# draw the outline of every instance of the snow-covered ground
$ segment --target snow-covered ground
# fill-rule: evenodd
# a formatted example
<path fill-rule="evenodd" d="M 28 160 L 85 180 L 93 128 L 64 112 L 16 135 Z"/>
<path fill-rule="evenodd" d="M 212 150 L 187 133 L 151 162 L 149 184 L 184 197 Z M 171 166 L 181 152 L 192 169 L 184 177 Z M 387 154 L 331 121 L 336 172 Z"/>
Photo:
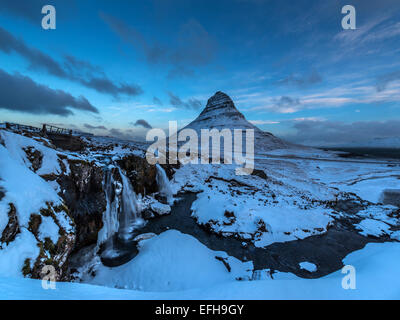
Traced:
<path fill-rule="evenodd" d="M 343 264 L 355 267 L 355 289 L 343 289 L 342 283 L 348 274 L 343 274 L 339 271 L 320 279 L 310 280 L 291 277 L 291 280 L 231 281 L 221 278 L 221 283 L 215 283 L 206 288 L 193 288 L 189 290 L 168 292 L 148 292 L 116 289 L 85 284 L 67 283 L 56 283 L 56 290 L 43 290 L 41 281 L 37 280 L 8 278 L 0 278 L 0 299 L 30 299 L 34 300 L 47 299 L 161 299 L 249 299 L 298 299 L 302 300 L 315 299 L 400 299 L 400 243 L 385 243 L 383 244 L 370 244 L 362 250 L 353 253 L 344 259 Z M 180 273 L 174 271 L 173 278 L 179 282 Z"/>
<path fill-rule="evenodd" d="M 400 298 L 399 268 L 400 264 L 400 246 L 399 242 L 370 244 L 362 250 L 349 254 L 343 263 L 354 265 L 357 273 L 357 290 L 344 290 L 342 286 L 343 275 L 338 271 L 328 276 L 314 280 L 301 279 L 291 274 L 254 270 L 252 261 L 243 262 L 221 251 L 213 251 L 191 236 L 175 230 L 170 230 L 140 241 L 139 254 L 126 264 L 113 268 L 103 267 L 99 257 L 89 261 L 79 280 L 87 284 L 57 283 L 57 290 L 43 290 L 40 281 L 23 279 L 22 270 L 28 261 L 30 269 L 41 254 L 48 255 L 48 252 L 41 252 L 41 246 L 48 238 L 54 245 L 60 240 L 60 232 L 73 233 L 74 227 L 70 217 L 62 210 L 55 215 L 42 215 L 40 229 L 32 233 L 31 221 L 33 213 L 63 204 L 59 195 L 60 187 L 50 176 L 70 171 L 67 159 L 86 159 L 100 165 L 103 156 L 119 158 L 129 154 L 143 156 L 143 145 L 119 142 L 112 139 L 91 137 L 90 147 L 82 153 L 62 152 L 50 147 L 47 140 L 26 137 L 0 129 L 0 237 L 9 223 L 10 202 L 14 205 L 21 231 L 10 244 L 2 243 L 0 249 L 0 299 L 17 299 L 349 299 Z M 364 236 L 382 237 L 387 241 L 400 241 L 400 223 L 399 208 L 381 204 L 383 192 L 387 189 L 400 189 L 400 164 L 382 160 L 343 160 L 333 153 L 310 149 L 293 148 L 276 150 L 256 155 L 256 171 L 251 176 L 236 176 L 234 165 L 186 165 L 177 170 L 167 191 L 176 197 L 181 192 L 196 192 L 197 196 L 192 205 L 192 217 L 210 232 L 226 237 L 236 237 L 245 243 L 250 242 L 260 249 L 273 244 L 300 240 L 317 235 L 323 235 L 345 214 L 333 205 L 339 200 L 350 200 L 360 204 L 360 209 L 351 216 L 358 219 L 353 225 L 354 231 Z M 170 206 L 161 204 L 152 198 L 144 197 L 141 201 L 151 204 L 163 214 L 169 214 Z M 319 269 L 316 264 L 303 260 L 299 267 L 312 273 Z M 35 150 L 42 155 L 41 165 L 36 169 L 29 156 Z"/>
<path fill-rule="evenodd" d="M 41 253 L 39 243 L 48 237 L 55 245 L 61 235 L 60 226 L 67 234 L 73 231 L 72 221 L 64 211 L 60 211 L 57 215 L 46 216 L 39 216 L 43 223 L 36 238 L 30 226 L 33 213 L 40 214 L 40 210 L 52 210 L 51 207 L 62 206 L 62 201 L 52 184 L 45 181 L 41 176 L 57 173 L 61 170 L 56 151 L 43 145 L 33 139 L 0 130 L 0 139 L 5 143 L 0 145 L 0 187 L 5 191 L 5 195 L 0 202 L 0 233 L 1 235 L 9 222 L 9 213 L 14 205 L 20 231 L 11 243 L 2 243 L 0 247 L 0 276 L 22 276 L 23 263 L 28 263 L 31 269 Z M 29 146 L 43 154 L 42 165 L 37 172 L 33 171 L 25 151 Z"/>

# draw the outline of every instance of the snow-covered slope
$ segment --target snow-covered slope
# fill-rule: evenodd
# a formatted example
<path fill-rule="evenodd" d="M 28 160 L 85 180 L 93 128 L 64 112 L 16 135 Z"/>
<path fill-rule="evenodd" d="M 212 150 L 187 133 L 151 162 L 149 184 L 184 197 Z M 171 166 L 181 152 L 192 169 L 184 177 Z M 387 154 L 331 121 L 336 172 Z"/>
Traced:
<path fill-rule="evenodd" d="M 39 272 L 41 265 L 47 261 L 51 261 L 55 266 L 62 267 L 65 262 L 64 254 L 68 254 L 72 249 L 74 238 L 74 226 L 61 199 L 57 193 L 59 188 L 57 184 L 48 183 L 44 178 L 60 172 L 62 160 L 58 158 L 58 152 L 33 139 L 5 131 L 0 131 L 0 187 L 5 194 L 0 200 L 0 276 L 21 276 Z M 32 161 L 34 153 L 38 157 Z M 36 162 L 41 164 L 38 169 Z"/>
<path fill-rule="evenodd" d="M 293 145 L 276 137 L 272 134 L 261 130 L 246 120 L 243 114 L 238 111 L 230 97 L 222 92 L 217 92 L 214 96 L 209 99 L 206 107 L 196 119 L 183 129 L 193 129 L 198 133 L 199 137 L 202 129 L 216 129 L 220 130 L 225 129 L 229 129 L 233 131 L 235 129 L 240 129 L 244 130 L 253 128 L 255 137 L 255 150 L 259 151 L 264 150 L 266 151 L 276 149 L 288 148 L 295 145 Z"/>
<path fill-rule="evenodd" d="M 400 267 L 400 243 L 385 243 L 383 244 L 369 244 L 362 250 L 352 253 L 344 259 L 343 264 L 354 266 L 356 273 L 356 290 L 342 288 L 342 281 L 346 275 L 338 271 L 333 274 L 320 279 L 302 279 L 294 277 L 288 278 L 284 274 L 275 276 L 275 280 L 253 281 L 226 281 L 221 284 L 216 284 L 207 288 L 200 288 L 183 291 L 169 292 L 148 292 L 116 289 L 84 284 L 68 283 L 56 283 L 56 290 L 43 290 L 41 281 L 26 279 L 0 278 L 0 299 L 20 299 L 47 300 L 64 299 L 68 300 L 85 299 L 120 299 L 127 300 L 162 299 L 166 300 L 183 299 L 211 299 L 222 300 L 229 299 L 233 300 L 238 299 L 298 299 L 302 300 L 313 299 L 400 299 L 400 281 L 397 273 Z"/>

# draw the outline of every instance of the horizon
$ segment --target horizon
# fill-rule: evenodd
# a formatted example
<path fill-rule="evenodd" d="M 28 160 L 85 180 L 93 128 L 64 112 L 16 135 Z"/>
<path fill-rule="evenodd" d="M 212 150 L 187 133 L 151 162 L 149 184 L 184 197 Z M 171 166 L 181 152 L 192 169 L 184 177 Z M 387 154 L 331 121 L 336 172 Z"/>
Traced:
<path fill-rule="evenodd" d="M 150 128 L 166 129 L 169 121 L 178 121 L 180 129 L 193 121 L 205 107 L 208 99 L 217 91 L 223 91 L 231 97 L 237 108 L 249 121 L 261 129 L 291 142 L 308 145 L 325 146 L 364 142 L 376 139 L 392 139 L 400 136 L 399 104 L 400 100 L 400 51 L 396 48 L 400 38 L 399 13 L 393 8 L 400 8 L 400 2 L 385 0 L 378 4 L 373 1 L 352 1 L 357 13 L 357 30 L 343 30 L 341 25 L 343 1 L 300 1 L 290 5 L 260 0 L 244 0 L 192 3 L 181 1 L 148 1 L 141 3 L 118 1 L 52 1 L 58 13 L 56 30 L 43 30 L 41 26 L 43 0 L 34 0 L 24 7 L 6 0 L 0 9 L 0 81 L 2 89 L 0 97 L 0 119 L 5 122 L 14 122 L 36 126 L 46 123 L 103 136 L 142 141 Z"/>

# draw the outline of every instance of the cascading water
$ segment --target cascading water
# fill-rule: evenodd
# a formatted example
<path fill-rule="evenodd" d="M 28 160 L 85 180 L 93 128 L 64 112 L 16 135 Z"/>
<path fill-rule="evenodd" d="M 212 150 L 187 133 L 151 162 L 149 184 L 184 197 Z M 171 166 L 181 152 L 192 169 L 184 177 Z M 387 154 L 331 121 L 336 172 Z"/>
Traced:
<path fill-rule="evenodd" d="M 129 179 L 119 167 L 119 172 L 121 177 L 123 186 L 122 197 L 122 211 L 121 209 L 122 216 L 120 229 L 119 233 L 119 237 L 123 239 L 128 239 L 133 230 L 144 225 L 144 221 L 141 216 L 140 211 L 140 206 L 138 202 L 136 194 Z"/>
<path fill-rule="evenodd" d="M 119 195 L 121 194 L 122 188 L 121 184 L 117 181 L 114 180 L 112 169 L 115 167 L 111 166 L 106 169 L 103 185 L 105 192 L 107 204 L 106 206 L 106 210 L 103 216 L 103 227 L 100 231 L 98 235 L 98 245 L 105 243 L 106 245 L 105 255 L 110 257 L 115 255 L 114 248 L 114 244 L 112 238 L 119 230 L 119 219 L 118 215 L 119 201 Z"/>
<path fill-rule="evenodd" d="M 166 197 L 167 200 L 169 204 L 173 204 L 173 193 L 170 187 L 170 181 L 169 181 L 165 171 L 159 164 L 156 164 L 157 172 L 156 178 L 159 189 L 160 194 Z"/>
<path fill-rule="evenodd" d="M 113 179 L 112 171 L 108 168 L 106 172 L 105 177 L 103 184 L 105 192 L 107 202 L 106 211 L 103 218 L 103 228 L 99 233 L 98 242 L 102 243 L 110 238 L 117 232 L 119 228 L 118 213 L 118 209 L 119 205 L 118 196 L 121 192 L 121 185 Z"/>

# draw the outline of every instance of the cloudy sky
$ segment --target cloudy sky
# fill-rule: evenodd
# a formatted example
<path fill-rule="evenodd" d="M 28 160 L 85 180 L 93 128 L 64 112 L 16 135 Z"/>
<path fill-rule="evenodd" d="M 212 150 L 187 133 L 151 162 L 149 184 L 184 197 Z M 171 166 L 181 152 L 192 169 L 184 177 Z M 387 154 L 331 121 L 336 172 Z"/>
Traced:
<path fill-rule="evenodd" d="M 91 132 L 140 139 L 150 127 L 166 128 L 169 120 L 177 120 L 181 127 L 194 119 L 205 105 L 208 98 L 220 90 L 229 94 L 246 117 L 262 129 L 296 142 L 324 145 L 383 137 L 400 136 L 400 2 L 396 0 L 311 1 L 239 0 L 118 0 L 1 0 L 0 11 L 0 120 L 38 125 L 44 122 Z M 41 7 L 46 4 L 53 4 L 57 11 L 57 30 L 43 30 L 41 26 Z M 357 30 L 343 30 L 341 8 L 347 4 L 353 4 L 357 13 Z"/>

